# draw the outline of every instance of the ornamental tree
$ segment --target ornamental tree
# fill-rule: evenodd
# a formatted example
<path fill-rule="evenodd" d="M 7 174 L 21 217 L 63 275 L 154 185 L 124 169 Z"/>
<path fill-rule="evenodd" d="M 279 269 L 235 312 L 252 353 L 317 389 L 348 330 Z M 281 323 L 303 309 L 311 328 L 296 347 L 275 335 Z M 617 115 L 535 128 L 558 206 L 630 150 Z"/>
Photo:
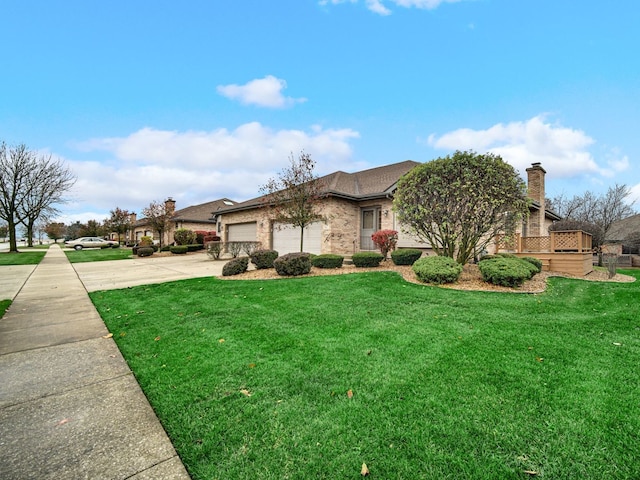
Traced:
<path fill-rule="evenodd" d="M 526 193 L 526 185 L 513 167 L 494 154 L 478 154 L 472 151 L 456 151 L 453 155 L 437 159 L 417 166 L 399 180 L 394 199 L 394 208 L 405 231 L 430 244 L 438 255 L 451 257 L 461 264 L 466 263 L 477 250 L 484 249 L 496 234 L 506 231 L 513 222 L 527 216 L 529 203 Z"/>
<path fill-rule="evenodd" d="M 300 251 L 303 251 L 304 228 L 312 223 L 323 219 L 318 206 L 318 202 L 322 198 L 323 186 L 314 172 L 315 164 L 310 155 L 302 152 L 297 160 L 290 156 L 290 166 L 282 171 L 277 179 L 270 179 L 266 185 L 262 186 L 260 190 L 265 193 L 264 203 L 271 211 L 273 219 L 277 222 L 288 223 L 300 228 Z"/>
<path fill-rule="evenodd" d="M 379 249 L 381 253 L 384 257 L 386 259 L 389 252 L 394 250 L 397 244 L 398 238 L 398 232 L 395 230 L 379 230 L 371 236 L 373 242 Z"/>

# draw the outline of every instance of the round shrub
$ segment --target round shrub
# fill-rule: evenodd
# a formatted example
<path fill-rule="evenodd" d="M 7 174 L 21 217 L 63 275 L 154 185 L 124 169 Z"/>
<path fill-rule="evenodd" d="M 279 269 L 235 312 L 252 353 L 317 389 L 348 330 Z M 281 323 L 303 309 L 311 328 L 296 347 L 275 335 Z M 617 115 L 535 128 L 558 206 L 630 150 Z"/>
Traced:
<path fill-rule="evenodd" d="M 418 279 L 423 282 L 435 284 L 453 283 L 457 281 L 464 267 L 451 258 L 444 256 L 432 256 L 421 258 L 414 263 L 412 268 Z"/>
<path fill-rule="evenodd" d="M 274 267 L 274 260 L 277 259 L 279 255 L 277 251 L 273 250 L 265 249 L 259 249 L 253 251 L 250 256 L 251 262 L 255 265 L 256 269 L 265 269 Z"/>
<path fill-rule="evenodd" d="M 279 257 L 274 260 L 273 265 L 277 273 L 282 276 L 297 276 L 307 274 L 311 271 L 311 266 L 312 266 L 309 253 L 297 252 L 295 253 L 290 253 Z"/>
<path fill-rule="evenodd" d="M 247 257 L 240 257 L 231 260 L 226 263 L 223 267 L 222 274 L 224 276 L 231 276 L 241 274 L 247 270 L 248 266 L 249 258 Z"/>
<path fill-rule="evenodd" d="M 340 255 L 332 254 L 323 254 L 319 255 L 314 255 L 311 260 L 313 266 L 319 268 L 339 268 L 343 266 L 344 257 Z"/>
<path fill-rule="evenodd" d="M 537 268 L 532 264 L 519 258 L 503 258 L 505 257 L 480 261 L 478 266 L 484 281 L 500 286 L 513 287 L 521 286 L 524 281 L 530 279 L 536 272 Z"/>
<path fill-rule="evenodd" d="M 174 246 L 170 246 L 169 251 L 173 254 L 186 254 L 188 250 L 188 246 L 186 245 L 178 245 Z"/>
<path fill-rule="evenodd" d="M 194 231 L 184 228 L 177 228 L 174 233 L 174 239 L 177 245 L 187 245 L 195 243 L 196 239 L 196 234 Z"/>
<path fill-rule="evenodd" d="M 526 261 L 530 263 L 535 266 L 537 270 L 535 273 L 540 273 L 542 270 L 542 265 L 543 267 L 542 261 L 536 258 L 532 257 L 522 257 L 522 260 Z"/>
<path fill-rule="evenodd" d="M 391 259 L 395 265 L 413 265 L 422 255 L 422 251 L 418 249 L 399 249 L 391 252 Z"/>
<path fill-rule="evenodd" d="M 137 256 L 141 257 L 152 256 L 154 252 L 154 248 L 150 246 L 145 246 L 143 247 L 138 247 L 136 252 Z"/>
<path fill-rule="evenodd" d="M 381 262 L 384 258 L 383 254 L 376 252 L 359 252 L 353 254 L 352 258 L 353 264 L 357 267 L 378 267 Z"/>

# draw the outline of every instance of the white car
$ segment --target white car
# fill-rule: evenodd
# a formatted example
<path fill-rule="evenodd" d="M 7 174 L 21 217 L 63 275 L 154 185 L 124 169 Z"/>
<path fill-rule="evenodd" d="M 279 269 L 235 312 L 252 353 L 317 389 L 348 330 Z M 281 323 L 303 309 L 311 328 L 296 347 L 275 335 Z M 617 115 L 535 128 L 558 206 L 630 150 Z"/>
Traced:
<path fill-rule="evenodd" d="M 69 240 L 65 242 L 65 246 L 72 248 L 76 250 L 81 250 L 84 248 L 115 248 L 119 247 L 119 242 L 110 240 L 106 240 L 98 237 L 83 237 L 73 240 Z"/>

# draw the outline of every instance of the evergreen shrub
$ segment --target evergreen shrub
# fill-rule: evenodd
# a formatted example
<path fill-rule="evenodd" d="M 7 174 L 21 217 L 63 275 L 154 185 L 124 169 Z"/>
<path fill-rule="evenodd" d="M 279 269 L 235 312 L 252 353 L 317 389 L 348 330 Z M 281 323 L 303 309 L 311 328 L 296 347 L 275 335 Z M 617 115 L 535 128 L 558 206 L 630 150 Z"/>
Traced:
<path fill-rule="evenodd" d="M 464 268 L 452 258 L 444 256 L 432 256 L 421 258 L 414 263 L 412 268 L 418 279 L 426 283 L 438 284 L 453 283 L 457 281 Z"/>
<path fill-rule="evenodd" d="M 229 261 L 223 266 L 222 275 L 225 276 L 231 276 L 241 274 L 247 271 L 249 259 L 248 257 L 241 257 L 239 258 L 235 258 Z"/>
<path fill-rule="evenodd" d="M 256 269 L 266 269 L 274 267 L 274 261 L 278 258 L 279 254 L 276 250 L 263 249 L 254 250 L 250 255 L 251 262 L 255 265 Z"/>
<path fill-rule="evenodd" d="M 301 252 L 296 252 L 294 253 L 290 253 L 276 258 L 273 263 L 277 273 L 282 276 L 297 276 L 310 273 L 312 265 L 309 253 Z"/>
<path fill-rule="evenodd" d="M 319 255 L 314 255 L 311 260 L 313 266 L 319 268 L 341 268 L 343 264 L 344 258 L 343 256 L 335 254 L 323 254 Z"/>
<path fill-rule="evenodd" d="M 188 246 L 186 245 L 178 245 L 174 246 L 170 246 L 169 251 L 173 254 L 186 254 L 188 250 Z"/>
<path fill-rule="evenodd" d="M 478 266 L 484 281 L 496 285 L 510 287 L 516 287 L 520 286 L 537 272 L 537 267 L 529 262 L 519 258 L 503 258 L 486 259 L 479 262 Z"/>
<path fill-rule="evenodd" d="M 376 252 L 358 252 L 353 254 L 352 258 L 353 264 L 357 267 L 378 267 L 384 258 L 383 254 Z"/>
<path fill-rule="evenodd" d="M 418 249 L 408 249 L 400 249 L 396 250 L 391 253 L 391 259 L 395 265 L 413 265 L 422 255 L 422 251 Z"/>

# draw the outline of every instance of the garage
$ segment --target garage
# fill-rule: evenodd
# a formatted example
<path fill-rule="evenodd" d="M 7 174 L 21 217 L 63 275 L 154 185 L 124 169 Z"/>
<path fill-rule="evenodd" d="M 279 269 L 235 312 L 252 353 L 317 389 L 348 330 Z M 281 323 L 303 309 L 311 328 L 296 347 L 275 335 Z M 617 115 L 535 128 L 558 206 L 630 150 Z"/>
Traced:
<path fill-rule="evenodd" d="M 300 251 L 300 228 L 292 226 L 291 224 L 281 224 L 274 224 L 273 233 L 273 248 L 281 255 L 288 253 Z M 303 248 L 305 252 L 316 254 L 321 254 L 322 236 L 322 222 L 315 222 L 305 227 L 304 235 Z"/>
<path fill-rule="evenodd" d="M 256 222 L 250 222 L 246 223 L 233 224 L 227 225 L 227 241 L 232 242 L 252 241 L 256 241 L 257 237 L 257 226 Z"/>

